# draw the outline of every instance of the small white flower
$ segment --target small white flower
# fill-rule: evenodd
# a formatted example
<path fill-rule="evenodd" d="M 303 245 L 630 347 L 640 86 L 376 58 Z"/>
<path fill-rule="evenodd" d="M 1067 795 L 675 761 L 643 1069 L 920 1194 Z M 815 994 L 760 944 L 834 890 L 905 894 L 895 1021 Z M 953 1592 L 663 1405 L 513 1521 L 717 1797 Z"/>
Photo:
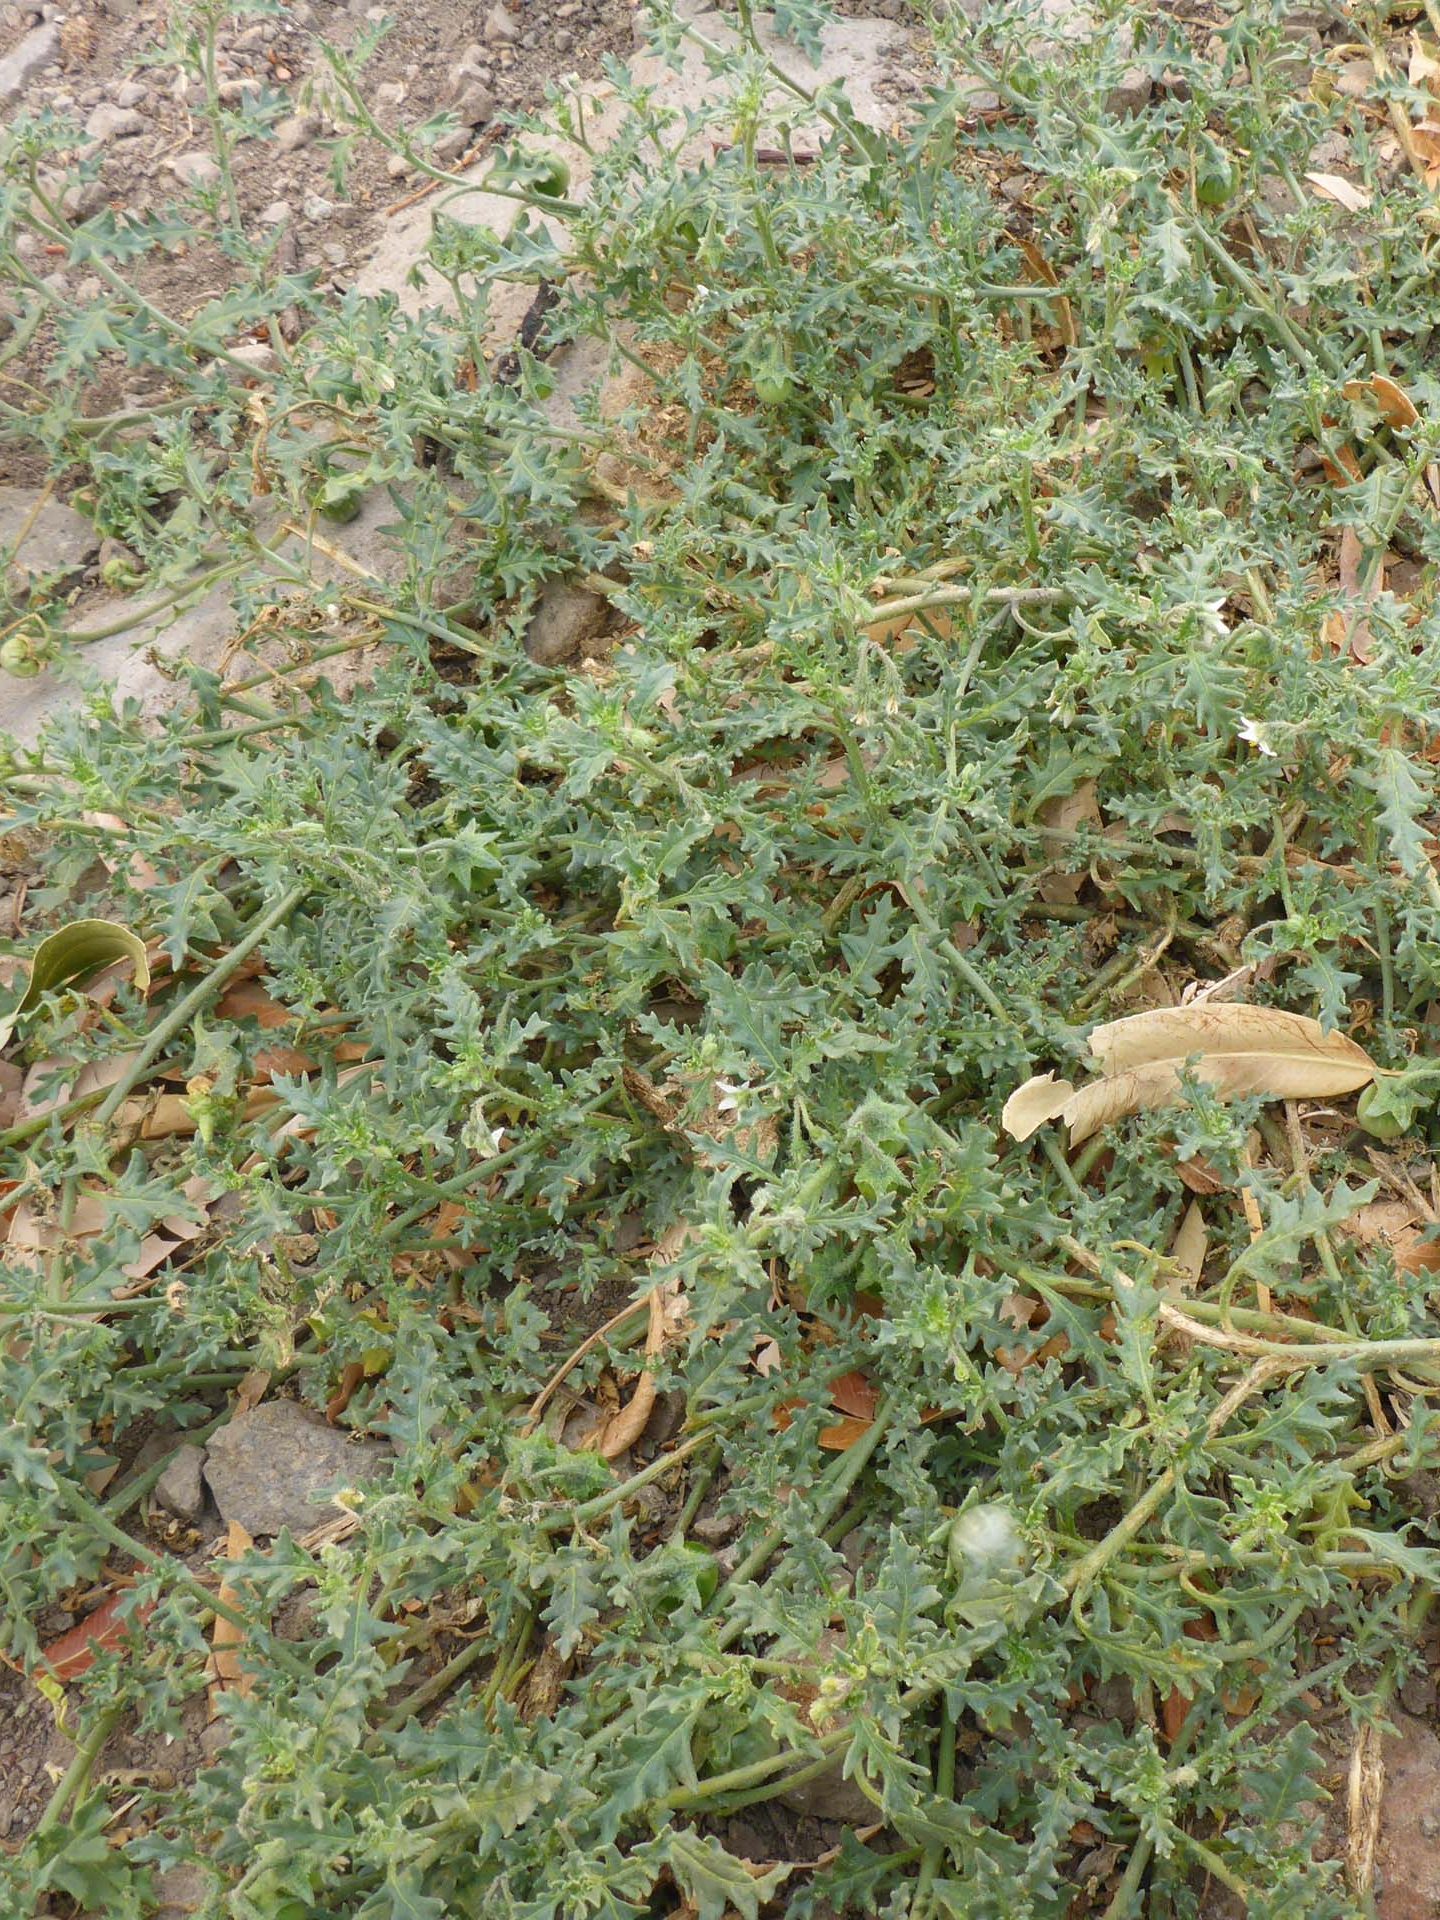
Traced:
<path fill-rule="evenodd" d="M 1204 604 L 1202 611 L 1202 623 L 1210 634 L 1217 639 L 1229 636 L 1230 629 L 1221 612 L 1225 602 L 1224 595 Z"/>
<path fill-rule="evenodd" d="M 1277 749 L 1271 742 L 1267 725 L 1262 721 L 1251 718 L 1242 718 L 1239 734 L 1241 740 L 1256 747 L 1264 756 L 1277 757 Z"/>
<path fill-rule="evenodd" d="M 717 1111 L 721 1114 L 738 1114 L 738 1095 L 746 1089 L 739 1085 L 718 1079 L 714 1082 L 717 1095 L 721 1096 L 717 1101 Z"/>

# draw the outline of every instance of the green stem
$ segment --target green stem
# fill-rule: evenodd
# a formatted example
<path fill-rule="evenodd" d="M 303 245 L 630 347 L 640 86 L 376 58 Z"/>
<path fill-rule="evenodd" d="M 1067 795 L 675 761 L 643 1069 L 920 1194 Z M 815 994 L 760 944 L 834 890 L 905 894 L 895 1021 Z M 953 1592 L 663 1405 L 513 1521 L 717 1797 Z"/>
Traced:
<path fill-rule="evenodd" d="M 51 1795 L 33 1830 L 33 1838 L 40 1839 L 59 1825 L 71 1803 L 81 1797 L 108 1738 L 123 1716 L 123 1708 L 115 1706 L 101 1712 L 83 1742 L 78 1745 L 70 1764 Z"/>
<path fill-rule="evenodd" d="M 105 1127 L 138 1083 L 146 1077 L 152 1065 L 176 1035 L 189 1026 L 200 1009 L 239 971 L 250 954 L 276 926 L 285 920 L 311 888 L 307 881 L 289 889 L 278 902 L 256 920 L 242 940 L 170 1010 L 149 1035 L 132 1064 L 109 1091 L 96 1116 L 97 1125 Z"/>

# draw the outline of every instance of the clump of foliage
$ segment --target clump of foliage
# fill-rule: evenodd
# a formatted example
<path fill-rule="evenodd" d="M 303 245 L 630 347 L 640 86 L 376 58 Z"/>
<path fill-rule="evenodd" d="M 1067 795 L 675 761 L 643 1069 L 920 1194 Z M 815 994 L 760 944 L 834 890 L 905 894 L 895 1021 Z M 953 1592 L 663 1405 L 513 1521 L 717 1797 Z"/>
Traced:
<path fill-rule="evenodd" d="M 1021 9 L 936 24 L 940 76 L 891 132 L 781 81 L 747 14 L 714 60 L 714 104 L 684 124 L 617 69 L 624 128 L 602 151 L 564 99 L 552 115 L 590 175 L 582 196 L 522 138 L 496 177 L 524 207 L 506 236 L 438 214 L 431 258 L 454 300 L 410 315 L 393 295 L 320 305 L 212 200 L 234 281 L 183 324 L 149 308 L 129 276 L 176 225 L 67 216 L 53 180 L 74 130 L 20 119 L 6 132 L 6 268 L 29 285 L 24 230 L 94 265 L 113 297 L 48 336 L 59 381 L 4 400 L 6 431 L 41 442 L 163 594 L 230 576 L 243 629 L 271 664 L 243 680 L 188 668 L 189 699 L 155 722 L 90 698 L 11 758 L 12 826 L 44 849 L 31 927 L 92 913 L 134 926 L 156 959 L 149 993 L 49 991 L 18 1025 L 12 1055 L 55 1062 L 67 1099 L 8 1130 L 10 1206 L 40 1220 L 40 1250 L 6 1267 L 1 1579 L 8 1653 L 43 1675 L 34 1621 L 46 1605 L 133 1573 L 123 1612 L 152 1609 L 67 1691 L 81 1757 L 0 1886 L 112 1917 L 149 1913 L 157 1868 L 197 1860 L 236 1920 L 658 1914 L 1199 1915 L 1221 1885 L 1258 1917 L 1359 1913 L 1339 1858 L 1316 1861 L 1324 1772 L 1407 1673 L 1440 1560 L 1421 1540 L 1437 1367 L 1428 1271 L 1345 1231 L 1377 1189 L 1351 1107 L 1319 1117 L 1210 1094 L 1115 1125 L 1078 1154 L 1000 1132 L 1004 1097 L 1136 993 L 1253 965 L 1251 996 L 1357 1030 L 1384 1066 L 1407 1065 L 1440 984 L 1433 808 L 1440 632 L 1432 607 L 1435 269 L 1425 186 L 1358 126 L 1354 213 L 1303 179 L 1340 105 L 1299 79 L 1278 3 L 1243 0 L 1210 37 L 1142 9 L 1045 49 Z M 249 1550 L 220 1569 L 133 1526 L 153 1473 L 91 1485 L 151 1418 L 203 1432 L 253 1367 L 395 1452 L 357 1492 L 347 1540 Z M 623 1467 L 528 1414 L 594 1298 L 650 1294 L 685 1302 L 648 1363 L 681 1419 Z M 171 1731 L 200 1687 L 217 1609 L 242 1635 L 219 1755 L 113 1823 L 100 1746 L 122 1715 Z M 486 357 L 487 315 L 509 288 L 553 285 L 547 341 L 595 342 L 633 376 L 627 405 L 557 415 L 539 342 L 500 380 Z M 737 1858 L 723 1816 L 768 1804 L 839 1759 L 874 1811 L 818 1864 Z M 319 578 L 274 528 L 385 498 L 400 566 L 390 579 Z M 544 582 L 581 576 L 608 598 L 615 646 L 586 667 L 537 667 L 520 643 Z M 1187 1302 L 1206 1339 L 1165 1333 L 1173 1238 L 1198 1184 L 1210 1239 Z M 84 380 L 115 353 L 170 383 L 155 409 L 87 420 Z M 1424 1188 L 1434 1140 L 1424 1074 L 1407 1077 L 1386 1164 Z M 79 660 L 59 600 L 12 608 L 10 664 Z M 570 1387 L 633 1391 L 633 1316 L 579 1360 Z M 259 961 L 294 1061 L 227 990 Z M 200 1224 L 145 1286 L 126 1277 L 163 1221 Z M 193 1131 L 144 1135 L 162 1074 L 184 1093 Z M 240 328 L 274 328 L 278 372 L 226 364 Z M 380 663 L 340 694 L 326 664 L 378 637 Z M 691 1528 L 715 1504 L 739 1525 L 725 1562 Z M 1137 59 L 1160 84 L 1138 112 L 1111 99 Z M 355 69 L 334 58 L 361 137 L 377 137 Z M 305 1594 L 309 1629 L 281 1635 L 281 1602 Z M 120 1078 L 74 1093 L 79 1067 L 111 1061 Z M 662 49 L 699 30 L 659 17 Z M 278 316 L 314 307 L 292 345 Z"/>

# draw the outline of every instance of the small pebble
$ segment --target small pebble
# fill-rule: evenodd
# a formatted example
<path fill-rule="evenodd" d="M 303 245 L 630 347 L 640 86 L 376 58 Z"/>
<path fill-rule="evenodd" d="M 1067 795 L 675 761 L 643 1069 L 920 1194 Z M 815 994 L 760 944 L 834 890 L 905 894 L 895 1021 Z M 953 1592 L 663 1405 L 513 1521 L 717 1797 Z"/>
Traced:
<path fill-rule="evenodd" d="M 85 131 L 89 138 L 102 143 L 134 136 L 144 132 L 146 125 L 144 117 L 137 110 L 103 102 L 93 110 L 86 120 Z"/>
<path fill-rule="evenodd" d="M 319 117 L 311 114 L 294 114 L 282 119 L 275 128 L 275 146 L 280 153 L 294 153 L 314 140 L 320 129 Z"/>
<path fill-rule="evenodd" d="M 216 184 L 221 179 L 221 168 L 211 155 L 202 151 L 192 151 L 175 155 L 168 163 L 170 170 L 178 180 L 187 185 L 202 188 Z"/>

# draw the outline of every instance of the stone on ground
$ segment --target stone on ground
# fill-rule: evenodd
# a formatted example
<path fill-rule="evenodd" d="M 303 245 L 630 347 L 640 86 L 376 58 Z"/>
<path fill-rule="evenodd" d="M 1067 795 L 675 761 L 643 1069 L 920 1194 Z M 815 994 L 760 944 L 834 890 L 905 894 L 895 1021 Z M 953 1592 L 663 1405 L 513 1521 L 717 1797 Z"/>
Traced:
<path fill-rule="evenodd" d="M 0 485 L 0 556 L 8 555 L 18 541 L 20 547 L 8 564 L 11 587 L 25 593 L 40 579 L 53 578 L 64 584 L 76 579 L 99 549 L 99 536 L 92 524 L 77 512 L 52 499 L 43 500 L 36 511 L 38 495 L 29 489 Z"/>
<path fill-rule="evenodd" d="M 585 643 L 600 632 L 608 613 L 608 604 L 602 596 L 565 582 L 553 581 L 546 585 L 526 632 L 524 644 L 527 655 L 536 665 L 549 666 L 561 664 L 579 655 Z"/>
<path fill-rule="evenodd" d="M 0 102 L 12 101 L 21 93 L 35 75 L 54 62 L 59 52 L 60 42 L 59 25 L 52 20 L 37 26 L 0 60 Z"/>
<path fill-rule="evenodd" d="M 178 1518 L 191 1522 L 198 1520 L 204 1510 L 205 1498 L 202 1469 L 206 1457 L 204 1448 L 193 1445 L 182 1445 L 175 1453 L 156 1484 L 155 1495 L 160 1505 Z"/>
<path fill-rule="evenodd" d="M 291 1400 L 277 1398 L 236 1417 L 210 1437 L 204 1475 L 223 1519 L 237 1522 L 253 1535 L 304 1534 L 336 1517 L 335 1507 L 325 1496 L 373 1476 L 391 1456 L 378 1442 L 353 1442 L 342 1429 L 329 1426 L 322 1417 Z"/>

